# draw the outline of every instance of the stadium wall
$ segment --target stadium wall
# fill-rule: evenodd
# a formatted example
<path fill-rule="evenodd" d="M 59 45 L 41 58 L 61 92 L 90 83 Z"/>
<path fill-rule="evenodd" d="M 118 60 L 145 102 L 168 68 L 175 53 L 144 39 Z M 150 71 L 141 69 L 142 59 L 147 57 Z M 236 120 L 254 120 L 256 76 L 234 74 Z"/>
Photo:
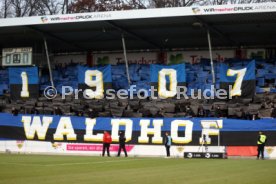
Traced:
<path fill-rule="evenodd" d="M 56 142 L 26 141 L 12 140 L 14 141 L 1 140 L 0 143 L 0 152 L 10 153 L 27 154 L 47 154 L 78 155 L 82 155 L 101 156 L 102 152 L 102 144 L 96 143 L 78 143 L 60 142 Z M 127 144 L 126 147 L 129 156 L 145 156 L 158 157 L 166 155 L 166 151 L 164 145 L 139 145 Z M 199 146 L 171 146 L 171 157 L 183 157 L 185 152 L 195 152 L 200 151 L 204 149 Z M 224 152 L 225 148 L 224 146 L 216 147 L 218 146 L 210 146 L 208 150 L 211 152 Z M 118 151 L 118 144 L 111 144 L 110 151 L 111 156 L 116 156 Z"/>
<path fill-rule="evenodd" d="M 207 51 L 184 51 L 166 52 L 164 56 L 164 60 L 166 64 L 174 64 L 181 63 L 184 61 L 190 63 L 199 63 L 201 58 L 209 58 L 209 51 L 205 50 Z M 154 64 L 159 62 L 158 53 L 156 52 L 143 52 L 139 53 L 128 53 L 127 55 L 129 64 Z M 94 54 L 94 59 L 93 59 L 96 63 L 97 64 L 110 64 L 114 65 L 119 64 L 123 64 L 125 63 L 123 53 L 113 53 L 109 54 Z M 214 50 L 213 55 L 214 59 L 218 61 L 223 61 L 228 58 L 234 58 L 235 56 L 235 51 L 233 50 Z"/>
<path fill-rule="evenodd" d="M 199 63 L 202 58 L 209 58 L 210 56 L 208 50 L 203 50 L 199 51 L 182 51 L 164 52 L 164 59 L 165 63 L 170 64 L 180 63 L 184 61 L 188 63 Z M 127 55 L 129 64 L 154 64 L 160 61 L 159 54 L 158 52 L 128 52 Z M 93 53 L 93 61 L 97 64 L 110 64 L 114 65 L 119 64 L 124 64 L 124 58 L 123 53 L 105 53 Z M 68 54 L 60 55 L 56 55 L 54 58 L 54 63 L 59 64 L 57 63 L 67 64 L 71 63 L 86 64 L 86 54 Z M 236 58 L 236 52 L 233 48 L 228 50 L 213 50 L 213 58 L 214 60 L 222 62 L 230 58 Z M 244 49 L 242 55 L 237 57 L 242 57 L 242 59 L 260 58 L 264 59 L 266 51 L 262 48 L 257 49 Z"/>
<path fill-rule="evenodd" d="M 74 143 L 64 142 L 32 141 L 24 140 L 26 141 L 18 140 L 0 140 L 0 152 L 4 153 L 23 154 L 40 154 L 63 155 L 80 155 L 97 156 L 101 156 L 102 152 L 102 144 L 96 143 Z M 139 145 L 127 144 L 126 147 L 129 156 L 154 157 L 162 157 L 166 155 L 166 151 L 164 146 L 160 145 Z M 257 146 L 244 146 L 240 147 L 234 146 L 208 146 L 208 152 L 224 153 L 228 156 L 255 157 L 257 154 Z M 173 145 L 171 148 L 171 156 L 180 158 L 184 156 L 184 152 L 205 152 L 205 148 L 201 146 L 193 146 Z M 266 158 L 272 159 L 276 159 L 276 146 L 267 146 L 264 153 Z M 110 148 L 110 152 L 111 156 L 116 156 L 118 149 L 118 144 L 111 144 Z"/>

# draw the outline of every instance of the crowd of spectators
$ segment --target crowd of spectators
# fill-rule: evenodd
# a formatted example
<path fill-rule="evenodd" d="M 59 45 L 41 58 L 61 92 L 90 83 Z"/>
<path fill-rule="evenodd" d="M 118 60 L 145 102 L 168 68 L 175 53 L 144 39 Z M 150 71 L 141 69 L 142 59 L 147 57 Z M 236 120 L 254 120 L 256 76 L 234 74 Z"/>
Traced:
<path fill-rule="evenodd" d="M 167 99 L 153 100 L 149 98 L 141 100 L 137 98 L 131 99 L 117 99 L 109 100 L 105 99 L 99 100 L 75 99 L 71 95 L 64 99 L 58 96 L 54 99 L 50 100 L 44 97 L 39 97 L 39 98 L 26 101 L 20 100 L 12 101 L 6 96 L 2 96 L 0 99 L 0 111 L 11 113 L 15 115 L 22 114 L 38 114 L 84 116 L 92 118 L 101 117 L 186 117 L 190 118 L 197 117 L 201 118 L 206 117 L 229 118 L 233 118 L 250 120 L 254 120 L 262 118 L 276 118 L 276 94 L 260 94 L 251 99 L 236 99 L 225 101 L 215 100 L 175 99 Z"/>

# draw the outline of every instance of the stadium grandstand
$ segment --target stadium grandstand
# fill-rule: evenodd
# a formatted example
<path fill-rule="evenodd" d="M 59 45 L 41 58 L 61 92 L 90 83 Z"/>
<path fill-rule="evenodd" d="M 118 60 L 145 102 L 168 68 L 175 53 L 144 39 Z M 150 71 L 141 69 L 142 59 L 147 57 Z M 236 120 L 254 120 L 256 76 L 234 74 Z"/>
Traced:
<path fill-rule="evenodd" d="M 270 184 L 276 181 L 275 169 L 276 147 L 276 2 L 269 3 L 235 4 L 134 10 L 38 16 L 0 19 L 0 158 L 0 183 L 32 184 L 67 183 L 117 183 L 148 184 L 187 183 L 191 184 L 206 183 L 218 184 L 225 183 L 233 183 Z M 127 158 L 119 158 L 122 150 Z"/>
<path fill-rule="evenodd" d="M 200 146 L 204 134 L 201 130 L 202 120 L 207 119 L 215 129 L 215 133 L 208 135 L 208 144 L 219 152 L 229 146 L 229 150 L 235 150 L 236 146 L 256 146 L 257 131 L 265 131 L 270 139 L 267 144 L 271 147 L 275 146 L 276 116 L 276 48 L 275 28 L 276 7 L 275 3 L 227 5 L 201 7 L 186 7 L 73 14 L 0 19 L 0 48 L 2 52 L 2 66 L 0 72 L 0 120 L 1 132 L 0 137 L 4 139 L 1 151 L 11 151 L 20 152 L 20 148 L 11 146 L 16 140 L 31 141 L 43 140 L 41 146 L 45 142 L 76 142 L 73 146 L 68 143 L 66 149 L 61 150 L 49 148 L 31 148 L 31 142 L 25 150 L 30 152 L 73 153 L 84 153 L 77 148 L 79 143 L 100 143 L 102 130 L 111 130 L 113 139 L 118 141 L 118 130 L 125 130 L 130 145 L 134 146 L 128 151 L 134 155 L 163 155 L 162 138 L 166 131 L 171 131 L 177 147 L 176 155 L 183 155 L 184 150 L 177 149 L 183 145 Z M 123 99 L 116 97 L 110 99 L 106 98 L 105 90 L 112 89 L 117 92 L 123 89 L 129 94 L 135 85 L 134 98 Z M 212 98 L 212 92 L 221 89 L 228 89 L 230 85 L 234 85 L 226 99 Z M 90 126 L 91 130 L 95 124 L 94 135 L 85 133 L 85 122 L 94 118 L 98 121 Z M 186 88 L 188 98 L 176 97 L 176 86 Z M 88 99 L 76 93 L 76 89 L 89 89 Z M 159 98 L 153 99 L 149 91 L 152 85 L 156 87 Z M 181 120 L 185 122 L 177 124 L 176 134 L 174 134 L 171 126 L 173 120 Z M 51 117 L 53 123 L 42 128 L 41 120 L 45 126 L 44 117 Z M 206 91 L 207 98 L 191 98 L 199 95 L 199 90 Z M 276 157 L 276 151 L 265 155 L 270 158 Z M 140 151 L 146 149 L 142 146 L 150 146 L 151 151 Z M 138 98 L 138 91 L 142 91 L 143 98 Z M 144 126 L 141 122 L 150 120 L 149 124 Z M 165 123 L 157 124 L 161 118 Z M 95 151 L 90 154 L 98 154 L 99 150 Z M 130 130 L 129 121 L 133 125 Z M 192 130 L 187 129 L 191 124 Z M 119 123 L 116 130 L 115 123 Z M 254 149 L 251 155 L 256 154 Z M 161 84 L 162 75 L 164 79 Z"/>

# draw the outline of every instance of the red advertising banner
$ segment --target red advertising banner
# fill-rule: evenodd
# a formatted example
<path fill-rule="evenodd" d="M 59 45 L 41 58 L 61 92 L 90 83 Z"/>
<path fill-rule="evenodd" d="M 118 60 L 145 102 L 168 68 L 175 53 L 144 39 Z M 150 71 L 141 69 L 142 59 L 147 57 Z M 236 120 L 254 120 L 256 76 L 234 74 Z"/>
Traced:
<path fill-rule="evenodd" d="M 227 149 L 227 155 L 230 156 L 256 156 L 257 154 L 257 146 L 228 146 Z"/>

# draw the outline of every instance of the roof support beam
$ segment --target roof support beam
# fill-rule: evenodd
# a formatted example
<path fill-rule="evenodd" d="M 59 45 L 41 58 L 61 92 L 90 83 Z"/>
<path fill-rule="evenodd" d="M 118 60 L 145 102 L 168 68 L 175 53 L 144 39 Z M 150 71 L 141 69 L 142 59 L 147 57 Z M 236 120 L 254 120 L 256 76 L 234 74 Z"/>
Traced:
<path fill-rule="evenodd" d="M 104 21 L 107 23 L 123 33 L 129 34 L 130 35 L 149 44 L 153 46 L 154 48 L 159 49 L 160 49 L 161 51 L 162 47 L 146 38 L 143 37 L 131 31 L 126 29 L 121 26 L 118 25 L 112 21 Z"/>
<path fill-rule="evenodd" d="M 127 57 L 126 48 L 124 34 L 122 34 L 122 40 L 123 52 L 125 60 L 126 71 L 128 82 L 129 87 L 131 83 L 130 78 L 129 72 L 128 61 Z"/>
<path fill-rule="evenodd" d="M 46 54 L 48 67 L 50 79 L 51 85 L 54 89 L 54 84 L 52 75 L 52 71 L 50 61 L 48 50 L 47 41 L 47 40 L 44 36 L 44 40 L 45 52 Z"/>
<path fill-rule="evenodd" d="M 223 41 L 227 41 L 229 43 L 233 46 L 238 46 L 239 44 L 234 40 L 233 40 L 227 36 L 222 32 L 216 28 L 212 26 L 207 23 L 201 18 L 197 16 L 193 17 L 205 27 L 211 31 L 215 32 L 218 35 L 222 38 L 223 38 Z"/>

